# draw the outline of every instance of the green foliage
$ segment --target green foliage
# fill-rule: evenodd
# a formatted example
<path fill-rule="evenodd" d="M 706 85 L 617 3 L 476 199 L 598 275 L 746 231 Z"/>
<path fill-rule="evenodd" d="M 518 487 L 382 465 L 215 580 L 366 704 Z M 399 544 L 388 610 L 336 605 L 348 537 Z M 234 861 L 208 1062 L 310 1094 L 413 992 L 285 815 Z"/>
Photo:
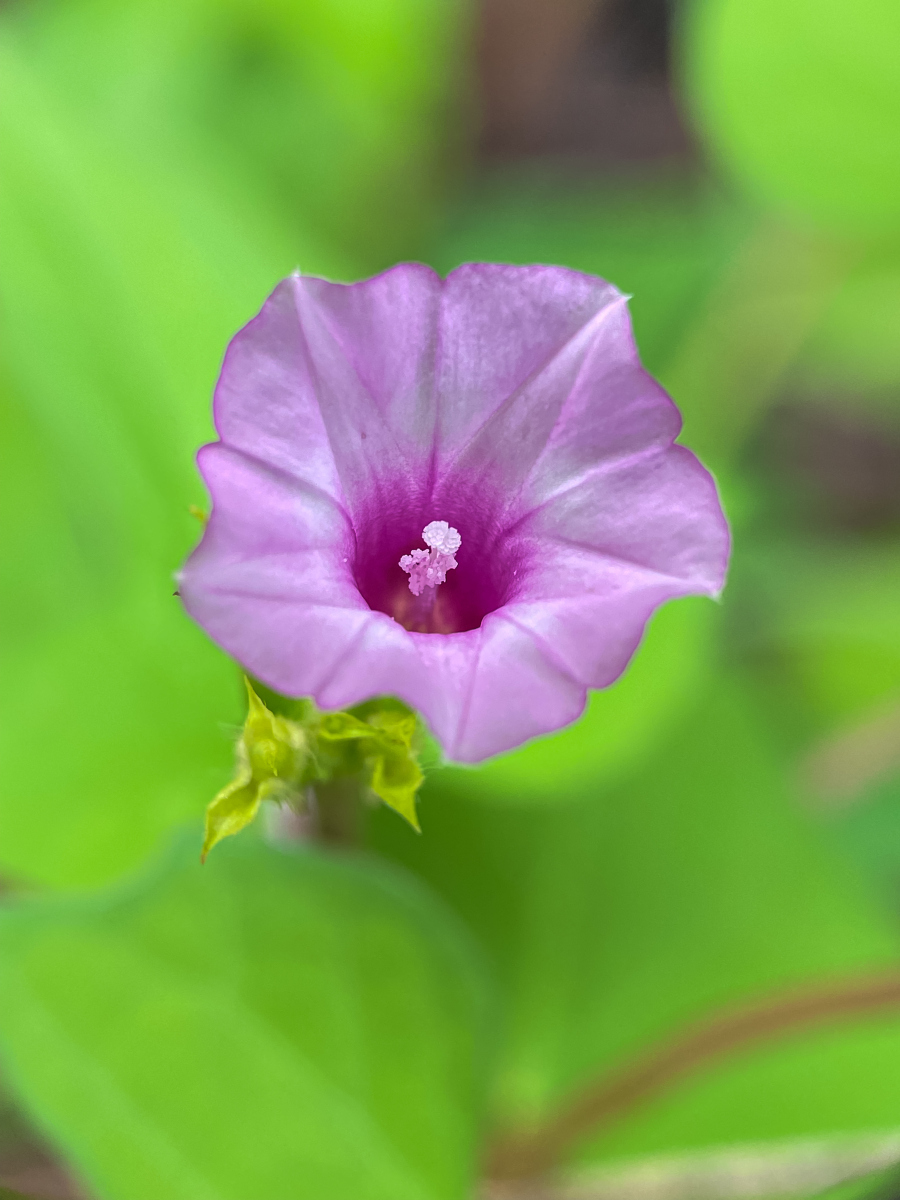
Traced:
<path fill-rule="evenodd" d="M 652 371 L 658 371 L 670 357 L 730 257 L 753 225 L 753 213 L 712 188 L 707 182 L 675 172 L 651 175 L 644 180 L 614 180 L 601 185 L 576 176 L 561 182 L 540 169 L 500 173 L 472 187 L 457 208 L 433 254 L 437 268 L 446 271 L 462 261 L 551 262 L 601 275 L 632 296 L 630 306 L 642 357 Z"/>
<path fill-rule="evenodd" d="M 16 570 L 3 573 L 4 627 L 0 646 L 5 684 L 0 819 L 3 868 L 14 875 L 59 884 L 94 883 L 120 873 L 146 856 L 164 830 L 196 814 L 227 772 L 229 749 L 219 724 L 233 722 L 239 712 L 232 668 L 187 622 L 173 596 L 172 573 L 197 533 L 186 506 L 202 498 L 191 461 L 196 444 L 210 436 L 207 397 L 224 340 L 279 271 L 279 253 L 269 253 L 265 216 L 251 230 L 223 193 L 121 145 L 74 121 L 65 104 L 0 26 L 0 257 L 0 302 L 4 318 L 1 404 L 11 417 L 17 473 L 4 482 L 0 502 L 21 551 Z"/>
<path fill-rule="evenodd" d="M 343 778 L 356 778 L 419 830 L 414 798 L 424 778 L 417 757 L 419 737 L 417 716 L 406 706 L 393 698 L 374 699 L 347 711 L 320 713 L 309 699 L 285 703 L 293 717 L 280 716 L 270 711 L 254 690 L 247 679 L 248 713 L 237 747 L 237 770 L 234 778 L 207 807 L 202 860 L 221 839 L 236 834 L 253 821 L 263 799 L 303 807 L 306 790 L 311 784 Z"/>
<path fill-rule="evenodd" d="M 369 813 L 368 846 L 416 871 L 421 883 L 383 862 L 266 847 L 258 830 L 221 846 L 201 871 L 194 832 L 161 870 L 117 891 L 4 901 L 0 924 L 0 1060 L 6 1085 L 97 1196 L 110 1200 L 347 1200 L 459 1200 L 472 1193 L 478 1158 L 496 1129 L 552 1113 L 574 1090 L 726 1005 L 896 964 L 900 813 L 896 773 L 829 815 L 801 812 L 796 798 L 810 751 L 900 697 L 896 521 L 857 537 L 843 528 L 811 531 L 798 479 L 773 483 L 751 462 L 755 438 L 781 397 L 897 421 L 900 193 L 895 4 L 696 0 L 681 30 L 681 95 L 737 188 L 725 192 L 693 168 L 578 179 L 535 167 L 459 182 L 468 125 L 454 106 L 469 14 L 452 0 L 261 0 L 13 0 L 0 11 L 0 520 L 5 570 L 0 573 L 0 873 L 31 888 L 93 889 L 137 868 L 225 786 L 242 711 L 238 673 L 182 614 L 172 576 L 198 534 L 189 508 L 205 503 L 192 455 L 212 435 L 208 398 L 227 339 L 293 267 L 346 279 L 415 255 L 447 271 L 464 258 L 553 262 L 602 274 L 631 294 L 639 350 L 685 413 L 685 439 L 717 472 L 735 530 L 736 562 L 722 604 L 683 600 L 660 611 L 623 680 L 590 700 L 581 722 L 476 769 L 442 768 L 404 706 L 382 700 L 330 715 L 260 689 L 239 744 L 238 777 L 218 793 L 208 845 L 248 822 L 264 796 L 295 802 L 309 782 L 359 776 L 414 826 L 420 773 L 423 837 L 379 807 Z M 892 1015 L 825 1026 L 722 1059 L 574 1148 L 584 1161 L 896 1125 L 900 1024 Z M 499 984 L 499 1018 L 485 1035 L 485 958 Z"/>
<path fill-rule="evenodd" d="M 307 1200 L 464 1200 L 470 1181 L 485 1059 L 486 984 L 477 958 L 455 922 L 420 888 L 386 867 L 274 850 L 244 838 L 225 846 L 201 869 L 190 839 L 156 875 L 127 890 L 76 903 L 58 899 L 21 903 L 0 920 L 0 1053 L 4 1071 L 41 1126 L 53 1135 L 95 1194 L 132 1200 Z"/>
<path fill-rule="evenodd" d="M 27 642 L 5 661 L 4 678 L 16 683 L 0 697 L 0 752 L 3 780 L 0 803 L 0 855 L 8 875 L 58 885 L 90 886 L 136 867 L 171 829 L 199 817 L 211 793 L 226 779 L 231 751 L 228 732 L 220 724 L 224 715 L 239 716 L 239 695 L 234 667 L 186 622 L 170 595 L 164 601 L 146 597 L 98 609 L 96 615 L 46 635 L 37 646 Z"/>
<path fill-rule="evenodd" d="M 897 830 L 900 825 L 900 773 L 894 772 L 890 778 L 874 780 L 860 795 L 855 795 L 828 815 L 827 826 L 841 852 L 857 864 L 862 873 L 878 888 L 882 900 L 888 908 L 894 904 L 897 882 L 900 877 L 900 840 L 897 836 Z"/>
<path fill-rule="evenodd" d="M 895 424 L 900 413 L 900 343 L 895 331 L 900 327 L 900 244 L 896 238 L 877 241 L 863 253 L 826 309 L 820 322 L 803 351 L 794 372 L 800 385 L 809 394 L 840 395 L 844 405 L 853 406 L 861 400 L 892 416 Z"/>
<path fill-rule="evenodd" d="M 793 684 L 812 729 L 820 734 L 851 721 L 892 696 L 900 696 L 900 608 L 896 602 L 900 586 L 900 562 L 894 542 L 854 545 L 844 542 L 793 538 L 775 539 L 771 535 L 749 555 L 747 570 L 769 617 L 764 630 L 769 650 L 781 654 L 786 676 Z"/>
<path fill-rule="evenodd" d="M 505 1127 L 546 1113 L 574 1088 L 719 1008 L 789 987 L 888 967 L 896 958 L 896 933 L 866 890 L 796 809 L 785 781 L 784 766 L 750 693 L 730 680 L 711 681 L 634 772 L 611 788 L 583 786 L 552 807 L 486 805 L 446 772 L 428 778 L 421 800 L 423 836 L 417 839 L 373 813 L 371 835 L 375 846 L 413 868 L 445 896 L 478 935 L 499 977 L 507 1015 L 492 1095 L 495 1120 Z M 685 1080 L 653 1105 L 608 1130 L 585 1154 L 608 1158 L 816 1133 L 824 1129 L 887 1128 L 897 1121 L 893 1085 L 900 1065 L 900 1020 L 881 1018 L 774 1042 Z"/>
<path fill-rule="evenodd" d="M 833 237 L 796 228 L 768 216 L 761 219 L 725 265 L 710 294 L 675 351 L 659 372 L 661 379 L 684 410 L 684 439 L 717 474 L 723 473 L 726 493 L 741 454 L 785 388 L 790 386 L 790 370 L 854 263 L 854 254 Z"/>
<path fill-rule="evenodd" d="M 463 76 L 462 52 L 467 31 L 463 7 L 451 0 L 372 0 L 363 7 L 345 0 L 308 0 L 301 4 L 268 0 L 77 0 L 27 9 L 16 20 L 31 54 L 64 85 L 86 116 L 125 137 L 141 139 L 142 154 L 153 148 L 215 161 L 285 219 L 317 233 L 302 259 L 304 270 L 335 269 L 318 247 L 322 242 L 351 256 L 343 268 L 357 274 L 380 269 L 411 250 L 432 223 L 452 159 L 451 103 Z"/>
<path fill-rule="evenodd" d="M 900 42 L 900 10 L 893 0 L 766 0 L 692 0 L 685 23 L 683 80 L 701 129 L 720 158 L 749 188 L 768 200 L 836 226 L 865 232 L 900 228 L 900 74 L 897 70 L 897 47 Z"/>

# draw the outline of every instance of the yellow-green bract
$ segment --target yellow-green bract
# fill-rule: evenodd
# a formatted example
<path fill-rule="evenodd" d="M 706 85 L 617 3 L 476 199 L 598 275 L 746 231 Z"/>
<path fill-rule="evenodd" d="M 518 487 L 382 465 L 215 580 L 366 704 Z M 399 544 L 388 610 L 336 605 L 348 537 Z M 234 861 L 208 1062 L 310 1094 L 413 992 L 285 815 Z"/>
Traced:
<path fill-rule="evenodd" d="M 417 721 L 415 715 L 398 701 L 387 698 L 370 701 L 347 711 L 321 714 L 310 700 L 298 702 L 296 717 L 279 716 L 269 710 L 246 679 L 249 706 L 246 721 L 236 751 L 237 765 L 234 779 L 220 791 L 207 808 L 202 858 L 222 839 L 239 832 L 255 818 L 263 799 L 302 807 L 308 787 L 316 782 L 358 776 L 375 794 L 419 830 L 414 798 L 424 778 L 417 757 Z"/>

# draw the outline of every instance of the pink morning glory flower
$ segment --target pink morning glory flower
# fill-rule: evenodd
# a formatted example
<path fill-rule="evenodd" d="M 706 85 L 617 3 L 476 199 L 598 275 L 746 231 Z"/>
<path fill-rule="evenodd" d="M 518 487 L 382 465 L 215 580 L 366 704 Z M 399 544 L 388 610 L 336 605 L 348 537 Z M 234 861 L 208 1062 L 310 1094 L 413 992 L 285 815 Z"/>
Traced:
<path fill-rule="evenodd" d="M 214 504 L 203 539 L 182 570 L 179 589 L 189 612 L 247 671 L 283 695 L 312 696 L 323 709 L 340 709 L 378 695 L 396 695 L 422 714 L 450 759 L 472 763 L 563 726 L 581 714 L 588 689 L 606 687 L 623 672 L 655 607 L 673 597 L 721 591 L 730 539 L 713 480 L 690 451 L 673 443 L 682 423 L 673 402 L 639 364 L 624 295 L 602 279 L 550 266 L 463 265 L 443 279 L 422 264 L 403 264 L 369 280 L 347 286 L 296 275 L 284 281 L 229 347 L 214 396 L 218 442 L 201 449 L 198 462 Z"/>

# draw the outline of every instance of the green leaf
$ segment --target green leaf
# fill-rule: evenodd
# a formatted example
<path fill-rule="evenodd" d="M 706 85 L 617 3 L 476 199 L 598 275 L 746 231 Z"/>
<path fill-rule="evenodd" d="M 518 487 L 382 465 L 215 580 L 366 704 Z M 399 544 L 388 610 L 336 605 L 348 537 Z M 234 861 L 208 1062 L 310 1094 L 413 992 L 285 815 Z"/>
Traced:
<path fill-rule="evenodd" d="M 419 886 L 385 866 L 270 848 L 252 839 L 226 842 L 202 869 L 193 843 L 183 846 L 157 876 L 131 888 L 86 901 L 48 900 L 19 904 L 0 918 L 0 1056 L 6 1081 L 89 1187 L 108 1200 L 412 1200 L 465 1200 L 472 1182 L 484 1055 L 486 986 L 479 961 L 455 921 Z"/>
<path fill-rule="evenodd" d="M 687 11 L 683 42 L 683 80 L 700 128 L 715 153 L 753 191 L 776 204 L 836 226 L 864 232 L 900 228 L 900 79 L 896 59 L 900 35 L 900 10 L 894 0 L 753 0 L 694 0 Z"/>
<path fill-rule="evenodd" d="M 0 691 L 0 861 L 6 876 L 56 886 L 94 886 L 135 868 L 175 826 L 199 819 L 209 799 L 227 780 L 233 751 L 229 728 L 239 724 L 239 680 L 233 666 L 185 616 L 169 591 L 158 597 L 149 589 L 114 606 L 100 606 L 92 619 L 81 618 L 69 628 L 50 630 L 38 644 L 29 640 L 3 654 L 4 687 Z"/>
<path fill-rule="evenodd" d="M 733 682 L 709 682 L 630 775 L 611 786 L 585 784 L 550 805 L 487 805 L 447 771 L 430 775 L 421 798 L 423 837 L 414 838 L 373 812 L 371 837 L 377 846 L 417 870 L 445 896 L 482 940 L 502 983 L 507 1014 L 493 1099 L 497 1120 L 507 1127 L 551 1112 L 573 1089 L 716 1010 L 791 987 L 889 968 L 896 962 L 896 931 L 864 884 L 803 815 L 786 785 L 786 766 L 774 749 L 751 695 Z M 900 1019 L 860 1020 L 769 1044 L 685 1079 L 661 1099 L 605 1131 L 590 1156 L 628 1156 L 829 1131 L 889 1127 L 896 1122 L 895 1079 L 900 1066 Z"/>
<path fill-rule="evenodd" d="M 452 171 L 453 101 L 463 79 L 468 11 L 458 0 L 373 0 L 362 9 L 343 0 L 309 0 L 300 6 L 273 0 L 185 0 L 175 3 L 152 0 L 75 0 L 23 13 L 19 23 L 31 53 L 55 77 L 61 79 L 84 116 L 135 140 L 144 150 L 176 135 L 185 150 L 222 159 L 231 174 L 254 180 L 281 220 L 299 220 L 329 246 L 349 249 L 360 273 L 380 269 L 412 252 L 430 224 Z M 315 244 L 303 259 L 304 270 L 318 271 L 323 257 Z"/>
<path fill-rule="evenodd" d="M 299 257 L 309 258 L 307 235 L 287 228 L 251 188 L 199 150 L 186 158 L 176 136 L 134 139 L 84 115 L 57 76 L 43 69 L 4 9 L 0 25 L 0 302 L 4 315 L 0 392 L 5 448 L 0 507 L 16 569 L 1 573 L 0 651 L 4 688 L 0 701 L 0 867 L 12 877 L 66 886 L 101 883 L 134 867 L 173 826 L 195 817 L 226 779 L 231 751 L 225 729 L 240 715 L 234 668 L 185 617 L 174 597 L 172 574 L 197 537 L 187 506 L 203 498 L 192 455 L 210 435 L 209 394 L 226 340 Z"/>

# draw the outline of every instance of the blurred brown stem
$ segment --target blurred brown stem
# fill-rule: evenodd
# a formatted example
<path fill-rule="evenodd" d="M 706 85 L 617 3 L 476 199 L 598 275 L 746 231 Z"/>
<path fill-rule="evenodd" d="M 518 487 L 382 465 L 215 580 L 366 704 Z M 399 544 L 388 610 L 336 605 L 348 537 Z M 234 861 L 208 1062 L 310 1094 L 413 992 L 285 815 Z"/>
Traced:
<path fill-rule="evenodd" d="M 824 984 L 802 991 L 794 991 L 730 1011 L 723 1012 L 689 1028 L 603 1077 L 587 1084 L 554 1115 L 530 1129 L 502 1137 L 490 1151 L 487 1168 L 489 1178 L 499 1181 L 536 1180 L 549 1173 L 578 1142 L 653 1098 L 690 1073 L 730 1053 L 745 1050 L 762 1041 L 834 1020 L 900 1010 L 900 973 L 896 972 Z"/>
<path fill-rule="evenodd" d="M 354 777 L 342 777 L 330 781 L 315 783 L 312 788 L 315 808 L 313 830 L 314 840 L 327 845 L 348 847 L 357 845 L 360 839 L 362 820 L 362 799 L 359 781 Z"/>
<path fill-rule="evenodd" d="M 42 1198 L 33 1196 L 29 1194 L 19 1192 L 0 1186 L 0 1200 L 42 1200 Z"/>
<path fill-rule="evenodd" d="M 606 0 L 484 0 L 480 7 L 481 24 L 478 54 L 482 84 L 482 140 L 487 149 L 500 145 L 508 147 L 528 138 L 535 123 L 540 121 L 553 93 L 554 85 L 583 38 L 586 29 Z"/>

